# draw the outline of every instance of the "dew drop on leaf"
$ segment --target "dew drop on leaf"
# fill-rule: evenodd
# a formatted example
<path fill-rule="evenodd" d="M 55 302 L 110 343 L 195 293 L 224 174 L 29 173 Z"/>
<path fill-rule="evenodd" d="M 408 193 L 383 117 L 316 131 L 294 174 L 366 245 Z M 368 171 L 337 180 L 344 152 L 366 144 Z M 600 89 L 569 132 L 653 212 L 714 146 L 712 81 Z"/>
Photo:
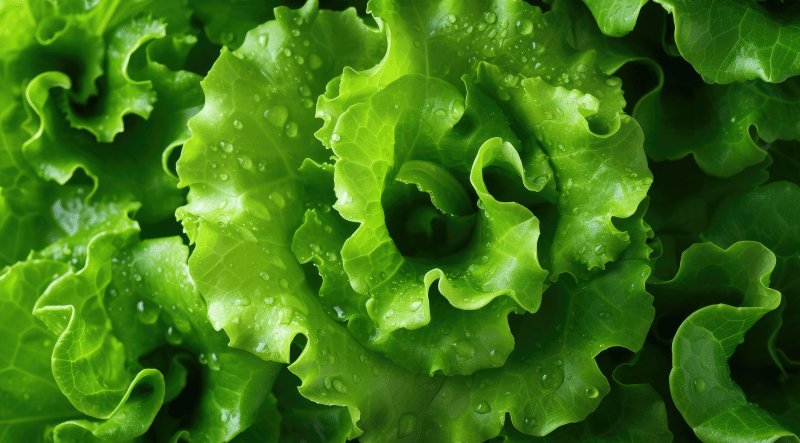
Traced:
<path fill-rule="evenodd" d="M 695 391 L 698 395 L 703 393 L 705 389 L 706 385 L 705 379 L 699 378 L 695 380 L 694 387 Z"/>
<path fill-rule="evenodd" d="M 532 32 L 533 28 L 533 24 L 530 20 L 526 19 L 525 19 L 518 21 L 516 25 L 517 31 L 522 35 L 528 35 Z"/>
<path fill-rule="evenodd" d="M 341 380 L 337 378 L 333 380 L 333 386 L 335 390 L 341 394 L 346 394 L 348 393 L 348 389 L 345 383 Z"/>
<path fill-rule="evenodd" d="M 475 350 L 472 344 L 467 340 L 462 340 L 453 344 L 455 350 L 457 354 L 463 358 L 468 359 L 474 357 Z"/>
<path fill-rule="evenodd" d="M 414 432 L 417 426 L 418 418 L 416 414 L 412 412 L 408 412 L 400 416 L 398 423 L 398 438 L 402 438 L 407 436 Z"/>
<path fill-rule="evenodd" d="M 264 115 L 271 124 L 277 127 L 283 127 L 287 120 L 289 114 L 288 110 L 285 106 L 281 105 L 276 105 L 269 109 L 264 112 Z"/>
<path fill-rule="evenodd" d="M 484 400 L 485 401 L 482 401 L 476 405 L 475 410 L 476 412 L 482 414 L 490 412 L 491 409 L 488 403 Z"/>

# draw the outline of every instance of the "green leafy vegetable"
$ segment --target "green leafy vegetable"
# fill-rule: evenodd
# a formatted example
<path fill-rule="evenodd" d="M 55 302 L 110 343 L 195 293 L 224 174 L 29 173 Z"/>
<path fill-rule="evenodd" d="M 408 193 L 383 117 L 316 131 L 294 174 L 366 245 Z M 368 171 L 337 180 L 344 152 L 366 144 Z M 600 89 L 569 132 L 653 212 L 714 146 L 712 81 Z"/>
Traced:
<path fill-rule="evenodd" d="M 335 442 L 390 443 L 799 442 L 800 180 L 797 2 L 765 0 L 601 0 L 268 0 L 22 0 L 0 3 L 0 435 L 0 443 L 35 442 L 236 443 Z"/>

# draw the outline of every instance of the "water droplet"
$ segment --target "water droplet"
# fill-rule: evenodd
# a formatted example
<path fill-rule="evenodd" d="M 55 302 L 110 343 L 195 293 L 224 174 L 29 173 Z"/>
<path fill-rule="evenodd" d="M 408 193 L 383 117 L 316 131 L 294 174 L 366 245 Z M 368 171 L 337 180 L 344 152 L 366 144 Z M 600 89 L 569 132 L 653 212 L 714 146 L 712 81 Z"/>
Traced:
<path fill-rule="evenodd" d="M 390 318 L 394 316 L 395 315 L 395 311 L 391 309 L 390 310 L 386 312 L 385 316 L 386 318 Z"/>
<path fill-rule="evenodd" d="M 420 299 L 418 299 L 416 300 L 410 304 L 410 310 L 413 312 L 417 311 L 423 304 L 423 301 Z"/>
<path fill-rule="evenodd" d="M 183 338 L 176 328 L 171 326 L 167 329 L 166 338 L 167 342 L 173 345 L 180 345 L 183 340 Z"/>
<path fill-rule="evenodd" d="M 293 122 L 290 122 L 286 124 L 285 128 L 285 132 L 288 137 L 292 138 L 297 136 L 298 134 L 298 127 L 297 123 Z"/>
<path fill-rule="evenodd" d="M 402 438 L 407 436 L 414 432 L 417 426 L 418 418 L 416 414 L 412 412 L 408 412 L 400 416 L 398 423 L 398 438 Z"/>
<path fill-rule="evenodd" d="M 157 321 L 159 314 L 159 310 L 158 306 L 149 300 L 140 300 L 136 305 L 137 312 L 137 316 L 140 321 L 145 324 L 153 324 Z"/>
<path fill-rule="evenodd" d="M 235 306 L 239 306 L 243 307 L 248 306 L 251 304 L 251 299 L 248 297 L 244 297 L 241 299 L 237 299 L 234 303 Z"/>
<path fill-rule="evenodd" d="M 531 33 L 533 28 L 533 25 L 531 21 L 527 19 L 523 19 L 523 20 L 518 21 L 516 25 L 517 31 L 522 35 L 527 35 Z"/>
<path fill-rule="evenodd" d="M 496 20 L 496 16 L 495 14 L 491 12 L 488 12 L 484 14 L 484 17 L 487 23 L 491 24 L 495 22 Z"/>
<path fill-rule="evenodd" d="M 247 156 L 245 155 L 240 156 L 242 157 L 237 158 L 237 160 L 242 167 L 246 169 L 252 169 L 253 165 L 253 163 L 251 159 Z"/>
<path fill-rule="evenodd" d="M 210 357 L 212 357 L 208 360 L 208 364 L 209 368 L 215 371 L 219 371 L 222 369 L 222 365 L 220 361 L 219 363 L 218 356 L 214 353 L 212 353 Z"/>
<path fill-rule="evenodd" d="M 288 281 L 286 279 L 282 278 L 280 281 L 280 285 L 285 289 L 288 289 Z"/>
<path fill-rule="evenodd" d="M 276 191 L 274 191 L 269 194 L 269 199 L 277 206 L 282 209 L 285 205 L 285 200 L 281 194 Z"/>
<path fill-rule="evenodd" d="M 274 298 L 272 297 L 268 297 L 265 299 L 265 303 L 268 305 L 269 305 L 273 304 L 274 300 Z"/>
<path fill-rule="evenodd" d="M 277 105 L 269 109 L 264 112 L 264 115 L 270 123 L 277 127 L 283 127 L 288 118 L 289 111 L 285 106 L 281 105 Z"/>
<path fill-rule="evenodd" d="M 457 20 L 457 18 L 452 14 L 448 14 L 447 16 L 447 20 L 451 23 L 455 23 Z"/>
<path fill-rule="evenodd" d="M 265 47 L 267 45 L 268 41 L 268 35 L 262 35 L 258 37 L 259 44 L 263 47 Z"/>
<path fill-rule="evenodd" d="M 611 77 L 607 79 L 605 83 L 609 86 L 611 86 L 613 87 L 618 85 L 622 82 L 621 81 L 619 78 L 615 77 Z"/>
<path fill-rule="evenodd" d="M 243 123 L 238 120 L 234 120 L 233 125 L 235 128 L 240 130 L 243 129 Z"/>
<path fill-rule="evenodd" d="M 227 174 L 223 173 L 224 174 L 220 174 L 220 176 L 219 176 L 221 180 L 225 181 L 229 178 Z"/>
<path fill-rule="evenodd" d="M 699 378 L 695 381 L 694 385 L 695 391 L 698 395 L 703 393 L 705 389 L 706 385 L 705 379 Z"/>
<path fill-rule="evenodd" d="M 475 350 L 471 343 L 466 339 L 457 342 L 453 344 L 455 350 L 458 355 L 466 359 L 472 358 L 474 356 Z"/>
<path fill-rule="evenodd" d="M 585 393 L 588 398 L 595 398 L 597 397 L 599 393 L 596 387 L 592 386 L 590 386 L 586 388 Z"/>
<path fill-rule="evenodd" d="M 321 58 L 318 55 L 314 54 L 310 54 L 309 57 L 309 66 L 312 70 L 316 70 L 317 69 L 321 66 L 322 62 Z"/>
<path fill-rule="evenodd" d="M 450 334 L 452 330 L 449 327 L 445 326 L 440 329 L 440 333 L 443 335 L 448 335 Z"/>
<path fill-rule="evenodd" d="M 133 279 L 138 282 L 142 280 L 142 279 L 141 275 L 137 274 L 133 274 Z"/>
<path fill-rule="evenodd" d="M 333 380 L 333 386 L 335 390 L 341 394 L 346 394 L 348 393 L 348 389 L 345 383 L 341 380 L 337 378 Z"/>
<path fill-rule="evenodd" d="M 353 376 L 353 380 L 354 384 L 359 384 L 361 379 L 361 378 L 358 374 L 354 373 Z"/>
<path fill-rule="evenodd" d="M 440 118 L 444 118 L 447 116 L 447 112 L 443 109 L 439 108 L 434 113 L 436 117 Z"/>
<path fill-rule="evenodd" d="M 360 360 L 363 364 L 367 364 L 369 360 L 369 357 L 367 355 L 363 354 L 360 356 Z"/>
<path fill-rule="evenodd" d="M 334 133 L 331 137 L 331 140 L 335 142 L 337 142 L 341 140 L 341 136 L 338 134 Z"/>
<path fill-rule="evenodd" d="M 329 377 L 325 376 L 323 380 L 325 388 L 327 389 L 331 389 L 332 385 L 331 381 Z"/>
<path fill-rule="evenodd" d="M 484 414 L 490 412 L 491 409 L 488 403 L 489 402 L 483 401 L 482 401 L 476 405 L 475 410 L 477 413 Z"/>
<path fill-rule="evenodd" d="M 199 363 L 203 364 L 204 365 L 208 363 L 208 360 L 205 354 L 204 353 L 200 353 L 202 354 L 199 354 L 198 359 Z"/>

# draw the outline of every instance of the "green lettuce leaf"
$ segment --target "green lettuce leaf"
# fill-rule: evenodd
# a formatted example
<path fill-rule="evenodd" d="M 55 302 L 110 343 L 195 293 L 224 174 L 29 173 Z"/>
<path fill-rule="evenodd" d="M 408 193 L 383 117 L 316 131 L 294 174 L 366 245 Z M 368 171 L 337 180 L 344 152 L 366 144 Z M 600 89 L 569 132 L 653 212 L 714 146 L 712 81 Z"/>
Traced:
<path fill-rule="evenodd" d="M 781 293 L 767 287 L 769 276 L 775 264 L 775 257 L 766 247 L 754 242 L 738 242 L 725 251 L 709 243 L 695 245 L 684 254 L 679 272 L 672 280 L 663 283 L 662 297 L 670 297 L 669 304 L 684 310 L 693 305 L 709 304 L 714 297 L 727 303 L 706 306 L 692 313 L 679 327 L 673 341 L 673 369 L 670 376 L 670 387 L 675 404 L 700 439 L 707 442 L 727 440 L 731 438 L 772 439 L 784 436 L 797 438 L 783 427 L 765 411 L 748 402 L 744 392 L 730 377 L 730 369 L 727 362 L 748 330 L 766 313 L 778 307 Z M 707 295 L 686 303 L 685 297 L 692 297 L 700 291 Z"/>
<path fill-rule="evenodd" d="M 641 20 L 643 25 L 626 38 L 618 39 L 606 37 L 590 18 L 588 9 L 574 2 L 556 1 L 553 9 L 565 12 L 572 19 L 574 36 L 578 49 L 594 49 L 598 51 L 599 66 L 608 74 L 615 74 L 627 64 L 635 64 L 647 69 L 655 81 L 651 90 L 641 78 L 630 76 L 630 81 L 646 85 L 631 84 L 631 88 L 647 88 L 633 108 L 632 115 L 640 123 L 645 134 L 645 148 L 649 157 L 657 161 L 678 159 L 691 154 L 705 173 L 720 177 L 729 177 L 765 160 L 770 145 L 778 140 L 797 141 L 800 133 L 794 117 L 798 110 L 798 82 L 791 78 L 779 85 L 756 80 L 726 85 L 708 84 L 684 61 L 671 55 L 663 43 L 666 14 L 657 8 L 645 8 Z"/>
<path fill-rule="evenodd" d="M 584 0 L 584 3 L 588 6 L 598 23 L 604 34 L 611 36 L 618 37 L 624 36 L 632 30 L 636 23 L 640 10 L 647 0 L 628 0 L 620 1 L 598 0 Z"/>
<path fill-rule="evenodd" d="M 144 204 L 141 216 L 144 220 L 161 220 L 183 200 L 182 194 L 176 187 L 177 181 L 164 168 L 164 156 L 189 136 L 184 123 L 196 113 L 203 101 L 198 76 L 187 72 L 173 80 L 163 79 L 155 84 L 158 91 L 172 99 L 156 107 L 149 120 L 131 120 L 128 131 L 120 137 L 114 150 L 108 150 L 88 133 L 70 128 L 50 98 L 49 90 L 53 88 L 69 88 L 70 80 L 63 73 L 49 72 L 36 77 L 27 87 L 27 97 L 34 114 L 28 123 L 31 127 L 32 136 L 23 147 L 23 154 L 41 178 L 65 184 L 79 167 L 96 183 L 90 195 L 123 195 L 132 193 L 134 198 Z"/>
<path fill-rule="evenodd" d="M 795 2 L 789 1 L 772 2 L 757 0 L 654 0 L 674 17 L 675 28 L 674 39 L 677 52 L 711 83 L 725 84 L 757 79 L 772 83 L 779 83 L 800 73 L 800 60 L 797 43 L 800 32 L 796 19 L 800 13 Z M 623 36 L 631 31 L 646 0 L 607 1 L 603 0 L 583 0 L 590 10 L 604 34 L 615 37 Z"/>
<path fill-rule="evenodd" d="M 106 291 L 106 308 L 117 338 L 124 347 L 125 358 L 131 368 L 152 362 L 166 374 L 168 392 L 172 388 L 175 392 L 159 412 L 154 428 L 164 441 L 174 433 L 180 432 L 186 441 L 225 442 L 247 429 L 257 420 L 273 382 L 282 365 L 264 361 L 251 354 L 228 347 L 228 341 L 224 333 L 215 331 L 208 319 L 205 303 L 188 274 L 188 249 L 178 237 L 139 242 L 120 251 L 110 263 L 112 278 Z M 172 359 L 171 367 L 180 373 L 181 369 L 173 362 L 183 366 L 197 385 L 180 376 L 171 377 L 163 362 Z M 194 401 L 187 401 L 185 390 L 200 389 L 191 395 Z"/>
<path fill-rule="evenodd" d="M 267 359 L 288 362 L 293 326 L 290 312 L 275 316 L 285 301 L 279 294 L 306 290 L 304 279 L 291 251 L 291 235 L 302 222 L 304 183 L 296 172 L 305 158 L 323 160 L 326 152 L 309 131 L 299 129 L 319 126 L 314 117 L 312 95 L 321 93 L 328 79 L 347 64 L 367 66 L 376 61 L 384 42 L 381 34 L 363 25 L 352 10 L 341 12 L 317 11 L 316 4 L 309 3 L 301 10 L 276 9 L 277 19 L 251 31 L 242 47 L 234 54 L 225 50 L 203 83 L 206 93 L 206 106 L 190 123 L 192 137 L 185 145 L 177 166 L 182 186 L 191 186 L 188 205 L 177 212 L 191 240 L 198 242 L 190 263 L 195 280 L 208 302 L 210 318 L 232 337 L 231 346 L 250 350 Z M 222 293 L 212 289 L 224 283 L 237 286 Z M 232 81 L 236 100 L 226 99 Z M 240 307 L 237 314 L 226 308 L 237 301 Z M 264 309 L 265 299 L 280 302 Z M 286 328 L 286 333 L 275 334 L 272 327 Z M 308 81 L 298 88 L 295 78 L 304 78 Z M 243 280 L 233 275 L 252 274 L 252 278 Z M 246 255 L 250 257 L 246 262 L 234 263 Z M 233 322 L 234 315 L 241 318 L 239 325 Z M 300 27 L 295 18 L 302 18 Z"/>
<path fill-rule="evenodd" d="M 68 271 L 68 264 L 46 260 L 34 261 L 14 264 L 0 279 L 0 303 L 3 327 L 0 331 L 3 350 L 0 362 L 0 373 L 3 381 L 0 385 L 0 395 L 4 399 L 0 404 L 0 441 L 18 441 L 45 442 L 45 427 L 55 427 L 66 421 L 85 417 L 62 394 L 53 378 L 50 366 L 50 359 L 56 339 L 31 313 L 35 302 L 49 284 Z"/>
<path fill-rule="evenodd" d="M 361 170 L 344 171 L 347 141 L 358 161 L 357 143 L 369 143 L 370 132 L 389 127 L 377 146 L 411 146 L 424 147 L 432 156 L 415 158 L 431 171 L 448 164 L 446 177 L 388 177 L 382 160 L 363 171 L 397 188 L 385 197 L 401 202 L 406 196 L 431 206 L 411 215 L 413 232 L 423 236 L 434 232 L 434 220 L 442 220 L 448 232 L 463 232 L 463 215 L 435 200 L 457 184 L 483 206 L 477 216 L 492 217 L 485 229 L 507 229 L 521 223 L 528 237 L 535 219 L 526 207 L 499 199 L 491 193 L 492 180 L 521 180 L 536 203 L 555 201 L 554 171 L 532 134 L 522 144 L 493 101 L 472 84 L 480 63 L 458 61 L 439 79 L 426 69 L 427 53 L 401 32 L 409 24 L 408 7 L 399 12 L 386 5 L 384 30 L 392 35 L 387 56 L 368 75 L 357 72 L 380 62 L 385 35 L 360 24 L 352 11 L 341 14 L 318 12 L 313 1 L 298 11 L 276 8 L 276 20 L 250 31 L 239 51 L 223 53 L 205 81 L 206 107 L 191 123 L 192 135 L 177 166 L 182 186 L 190 186 L 189 204 L 177 212 L 195 246 L 189 268 L 209 306 L 209 318 L 231 337 L 231 346 L 249 351 L 267 360 L 289 362 L 292 340 L 304 342 L 303 351 L 288 368 L 301 379 L 300 393 L 314 402 L 346 406 L 354 426 L 347 437 L 376 442 L 422 438 L 433 441 L 481 441 L 498 435 L 507 412 L 515 426 L 528 434 L 543 435 L 566 423 L 580 421 L 595 409 L 610 387 L 593 358 L 607 347 L 640 348 L 653 316 L 650 297 L 643 289 L 650 269 L 648 239 L 653 233 L 642 220 L 647 176 L 639 183 L 641 195 L 615 227 L 627 244 L 587 281 L 558 280 L 533 321 L 532 313 L 506 319 L 515 306 L 505 297 L 476 301 L 470 312 L 461 312 L 443 297 L 424 308 L 445 318 L 418 329 L 401 329 L 372 342 L 374 313 L 347 267 L 346 243 L 358 226 L 350 222 L 342 180 L 363 180 Z M 520 3 L 504 2 L 495 9 L 466 12 L 469 4 L 442 16 L 443 30 L 475 26 L 484 39 L 518 38 L 530 44 L 532 58 L 544 54 L 572 76 L 554 78 L 529 60 L 492 59 L 504 69 L 512 65 L 548 76 L 541 86 L 562 91 L 545 81 L 577 88 L 575 80 L 605 97 L 602 101 L 587 95 L 595 113 L 579 114 L 582 128 L 636 136 L 635 125 L 619 133 L 620 84 L 591 67 L 591 54 L 578 54 L 567 45 L 566 23 L 556 13 L 510 28 L 512 14 L 541 13 Z M 336 153 L 333 189 L 326 151 L 301 129 L 315 128 L 312 97 L 327 85 L 326 96 L 318 102 L 317 114 L 325 121 L 317 136 Z M 462 146 L 442 159 L 430 141 L 446 140 L 448 131 Z M 421 311 L 425 301 L 410 299 L 404 312 L 383 317 L 390 327 L 411 312 Z M 316 263 L 324 279 L 318 292 L 298 261 Z M 457 57 L 456 37 L 435 41 L 447 57 Z M 517 342 L 509 355 L 510 333 L 496 344 L 482 341 L 507 327 Z M 483 327 L 467 323 L 467 319 L 496 317 L 479 337 L 471 333 Z M 410 351 L 417 343 L 446 344 L 454 350 Z M 420 72 L 398 71 L 401 54 L 420 68 Z M 552 50 L 533 52 L 533 39 Z M 369 187 L 352 185 L 353 192 L 377 192 Z M 645 159 L 633 142 L 629 153 Z M 356 94 L 351 86 L 363 80 L 363 88 Z M 467 114 L 469 126 L 456 125 Z M 351 204 L 352 216 L 364 209 Z M 355 128 L 340 133 L 338 125 Z M 430 285 L 435 277 L 416 283 Z M 539 247 L 526 251 L 535 257 Z M 347 65 L 343 78 L 335 78 Z"/>
<path fill-rule="evenodd" d="M 664 402 L 652 387 L 645 383 L 631 383 L 628 378 L 642 378 L 634 376 L 634 367 L 638 370 L 644 369 L 644 364 L 650 366 L 652 359 L 647 356 L 642 360 L 642 354 L 652 352 L 644 349 L 636 354 L 629 362 L 621 363 L 610 371 L 613 385 L 609 394 L 595 411 L 582 422 L 566 425 L 543 437 L 532 437 L 521 433 L 511 426 L 506 425 L 497 441 L 504 443 L 540 443 L 579 442 L 636 442 L 640 441 L 665 442 L 673 442 L 673 435 L 667 427 L 667 415 Z M 612 365 L 613 361 L 608 358 L 602 358 L 605 367 Z"/>

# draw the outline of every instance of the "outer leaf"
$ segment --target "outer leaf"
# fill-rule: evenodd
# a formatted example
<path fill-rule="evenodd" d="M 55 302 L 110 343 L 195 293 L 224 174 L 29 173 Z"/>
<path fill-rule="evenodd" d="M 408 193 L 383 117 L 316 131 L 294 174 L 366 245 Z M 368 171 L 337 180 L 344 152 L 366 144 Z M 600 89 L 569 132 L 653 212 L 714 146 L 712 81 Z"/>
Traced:
<path fill-rule="evenodd" d="M 53 377 L 50 367 L 50 359 L 56 338 L 30 313 L 36 300 L 51 282 L 68 271 L 67 264 L 44 260 L 15 264 L 0 279 L 0 303 L 2 319 L 0 333 L 2 348 L 0 355 L 0 395 L 3 399 L 0 406 L 0 442 L 24 441 L 29 442 L 44 442 L 46 434 L 44 430 L 46 426 L 55 426 L 63 421 L 84 417 L 61 393 Z"/>
<path fill-rule="evenodd" d="M 611 372 L 614 383 L 609 394 L 595 411 L 582 422 L 566 425 L 543 437 L 531 437 L 521 433 L 508 425 L 503 429 L 501 442 L 508 443 L 609 442 L 629 443 L 638 442 L 673 442 L 672 435 L 667 428 L 667 417 L 663 401 L 649 384 L 625 383 L 623 374 L 634 372 L 629 369 L 637 365 L 641 352 L 630 362 L 618 366 Z"/>
<path fill-rule="evenodd" d="M 604 34 L 616 37 L 622 37 L 633 29 L 639 14 L 640 9 L 648 0 L 626 0 L 622 1 L 600 0 L 583 0 L 591 10 Z"/>
<path fill-rule="evenodd" d="M 632 114 L 641 125 L 645 135 L 645 148 L 650 158 L 658 161 L 666 159 L 675 160 L 691 154 L 706 173 L 720 177 L 729 177 L 763 161 L 767 154 L 764 145 L 780 140 L 796 140 L 800 134 L 800 128 L 794 116 L 797 112 L 799 92 L 797 80 L 791 79 L 780 85 L 774 85 L 757 80 L 723 86 L 706 84 L 688 64 L 658 49 L 663 36 L 666 14 L 655 9 L 646 9 L 642 17 L 643 25 L 626 39 L 612 39 L 603 35 L 588 16 L 589 11 L 578 4 L 558 0 L 553 8 L 568 13 L 574 24 L 575 39 L 579 49 L 595 49 L 599 51 L 599 65 L 610 75 L 627 63 L 640 63 L 653 70 L 657 81 L 654 90 L 648 90 L 635 105 Z M 630 78 L 638 83 L 643 80 Z"/>
<path fill-rule="evenodd" d="M 352 10 L 341 13 L 317 12 L 314 2 L 295 12 L 281 7 L 276 12 L 277 19 L 253 30 L 240 50 L 235 53 L 224 51 L 203 84 L 207 95 L 205 108 L 191 123 L 192 137 L 185 146 L 178 167 L 182 187 L 191 185 L 190 205 L 178 211 L 190 238 L 198 243 L 190 263 L 192 272 L 209 305 L 209 318 L 229 333 L 232 346 L 249 350 L 266 359 L 287 362 L 293 330 L 291 309 L 278 316 L 280 310 L 298 294 L 307 294 L 303 275 L 290 249 L 291 236 L 302 221 L 303 180 L 296 172 L 304 158 L 320 159 L 326 156 L 325 150 L 315 141 L 309 128 L 318 128 L 309 96 L 321 92 L 328 78 L 341 70 L 343 65 L 366 66 L 375 62 L 374 51 L 381 48 L 381 35 L 363 25 Z M 236 315 L 227 307 L 246 297 L 254 301 L 251 306 L 243 306 Z M 301 88 L 297 87 L 296 78 L 311 79 Z M 266 300 L 279 302 L 266 309 Z M 248 328 L 257 324 L 263 328 L 259 331 Z M 234 315 L 242 321 L 238 324 L 233 322 Z M 276 334 L 275 327 L 285 330 Z M 304 23 L 298 27 L 295 18 Z"/>
<path fill-rule="evenodd" d="M 800 28 L 797 24 L 798 10 L 793 2 L 775 2 L 724 0 L 655 0 L 674 16 L 675 28 L 674 39 L 681 56 L 709 81 L 724 84 L 752 80 L 757 78 L 772 83 L 779 83 L 800 73 L 800 53 L 797 45 L 800 40 Z M 591 10 L 604 34 L 617 37 L 627 34 L 632 29 L 641 8 L 647 1 L 633 0 L 613 2 L 601 0 L 584 0 Z"/>
<path fill-rule="evenodd" d="M 193 368 L 201 367 L 197 375 L 202 381 L 200 386 L 186 386 L 187 390 L 198 389 L 196 404 L 166 404 L 157 418 L 158 432 L 167 436 L 178 431 L 187 431 L 183 438 L 192 442 L 225 442 L 242 432 L 254 423 L 282 364 L 264 361 L 248 353 L 228 347 L 227 336 L 214 330 L 207 317 L 206 306 L 189 275 L 187 263 L 188 249 L 177 236 L 172 238 L 145 241 L 120 251 L 113 261 L 112 280 L 107 291 L 110 297 L 106 302 L 108 315 L 115 328 L 115 335 L 124 347 L 124 353 L 130 366 L 136 367 L 135 362 L 144 360 L 157 349 L 184 360 Z M 181 421 L 167 426 L 167 417 L 184 417 Z M 180 357 L 189 351 L 193 356 Z M 185 383 L 181 383 L 177 388 L 179 392 Z"/>
<path fill-rule="evenodd" d="M 797 199 L 800 195 L 800 189 L 797 185 L 786 182 L 776 182 L 731 199 L 721 208 L 713 223 L 701 237 L 724 248 L 738 241 L 758 241 L 774 253 L 777 261 L 773 275 L 774 287 L 783 293 L 782 306 L 768 315 L 754 327 L 743 347 L 748 359 L 752 360 L 751 367 L 757 365 L 764 367 L 778 366 L 785 378 L 798 359 L 795 325 L 798 312 L 798 288 L 798 270 L 800 266 L 800 232 Z M 782 405 L 775 407 L 774 413 L 784 413 L 789 406 Z"/>
<path fill-rule="evenodd" d="M 800 40 L 800 28 L 795 21 L 798 11 L 792 4 L 779 5 L 773 10 L 768 10 L 758 2 L 744 2 L 733 0 L 656 0 L 675 17 L 675 41 L 682 55 L 701 74 L 718 83 L 724 84 L 758 78 L 771 83 L 779 83 L 800 72 L 800 50 L 797 45 Z"/>
<path fill-rule="evenodd" d="M 164 394 L 164 382 L 161 373 L 152 369 L 144 370 L 133 376 L 128 375 L 124 368 L 124 356 L 120 344 L 111 333 L 111 324 L 103 309 L 101 293 L 111 277 L 109 260 L 116 251 L 135 231 L 127 230 L 119 232 L 108 232 L 95 237 L 90 243 L 86 265 L 80 272 L 63 277 L 43 294 L 34 307 L 34 314 L 44 322 L 50 331 L 59 336 L 53 352 L 53 373 L 60 388 L 78 410 L 94 417 L 109 418 L 119 414 L 125 415 L 132 414 L 139 418 L 130 424 L 131 436 L 139 435 L 147 430 L 163 400 Z M 152 391 L 149 395 L 128 399 L 139 384 L 150 387 Z M 100 355 L 95 350 L 103 350 Z"/>
<path fill-rule="evenodd" d="M 775 264 L 774 254 L 756 242 L 738 242 L 725 251 L 709 243 L 696 245 L 688 249 L 682 260 L 681 267 L 675 278 L 663 284 L 673 299 L 669 302 L 674 305 L 681 302 L 680 297 L 690 297 L 699 287 L 704 293 L 735 290 L 724 301 L 740 304 L 739 308 L 726 304 L 707 306 L 691 314 L 680 326 L 673 341 L 673 369 L 669 379 L 673 400 L 687 422 L 702 440 L 708 442 L 724 441 L 741 436 L 750 439 L 772 441 L 782 436 L 798 438 L 783 428 L 766 412 L 747 402 L 744 393 L 730 378 L 730 370 L 727 362 L 746 332 L 760 317 L 779 306 L 781 294 L 767 287 L 770 273 Z M 688 305 L 707 304 L 708 300 L 695 299 Z"/>
<path fill-rule="evenodd" d="M 108 91 L 101 95 L 97 104 L 101 111 L 89 116 L 84 116 L 74 111 L 65 95 L 61 105 L 72 127 L 78 129 L 85 129 L 96 136 L 98 142 L 111 142 L 123 129 L 123 116 L 131 113 L 147 119 L 152 111 L 156 96 L 149 81 L 133 81 L 128 74 L 127 69 L 132 54 L 149 40 L 163 38 L 166 34 L 166 24 L 149 18 L 137 18 L 127 22 L 115 30 L 108 44 L 108 55 L 106 63 L 106 76 L 104 80 Z"/>
<path fill-rule="evenodd" d="M 142 218 L 146 220 L 158 220 L 169 214 L 182 199 L 181 193 L 175 187 L 176 181 L 162 167 L 162 154 L 170 147 L 186 138 L 185 122 L 197 111 L 202 99 L 197 76 L 186 73 L 176 83 L 162 81 L 159 90 L 164 92 L 165 98 L 172 98 L 157 106 L 149 121 L 134 120 L 113 151 L 97 143 L 92 135 L 69 128 L 49 99 L 49 88 L 69 88 L 69 79 L 61 73 L 51 72 L 39 76 L 27 86 L 28 101 L 39 119 L 36 131 L 23 147 L 23 154 L 42 178 L 63 184 L 71 178 L 76 168 L 83 168 L 95 181 L 95 191 L 100 188 L 100 194 L 115 194 L 120 195 L 133 192 L 137 200 L 143 203 Z M 32 116 L 31 126 L 36 123 Z"/>
<path fill-rule="evenodd" d="M 246 33 L 261 23 L 274 19 L 273 9 L 285 3 L 279 0 L 247 0 L 243 1 L 235 0 L 210 1 L 206 0 L 190 0 L 190 6 L 204 23 L 205 32 L 213 43 L 224 45 L 232 50 L 238 48 L 244 42 Z"/>
<path fill-rule="evenodd" d="M 794 78 L 779 86 L 756 81 L 725 86 L 708 86 L 695 79 L 693 99 L 688 100 L 679 92 L 689 89 L 687 84 L 679 84 L 676 78 L 642 99 L 635 108 L 634 115 L 641 123 L 647 140 L 652 140 L 646 144 L 648 155 L 655 160 L 676 159 L 692 154 L 700 167 L 707 173 L 721 177 L 728 177 L 763 161 L 767 154 L 756 142 L 760 139 L 768 144 L 778 140 L 800 140 L 800 125 L 794 116 L 800 111 L 800 84 Z M 752 131 L 758 135 L 755 139 L 751 136 Z"/>

